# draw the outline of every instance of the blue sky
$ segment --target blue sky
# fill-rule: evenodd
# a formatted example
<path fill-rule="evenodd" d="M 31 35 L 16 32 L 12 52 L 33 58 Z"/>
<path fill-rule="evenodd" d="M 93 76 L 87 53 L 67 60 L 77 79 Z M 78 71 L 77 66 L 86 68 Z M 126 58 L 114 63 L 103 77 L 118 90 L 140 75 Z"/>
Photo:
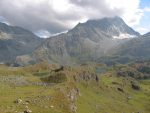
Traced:
<path fill-rule="evenodd" d="M 140 8 L 150 7 L 150 0 L 141 0 L 140 3 Z"/>
<path fill-rule="evenodd" d="M 150 32 L 150 0 L 141 0 L 140 3 L 140 9 L 143 9 L 144 10 L 146 7 L 148 11 L 143 11 L 143 15 L 140 20 L 140 21 L 139 25 L 135 25 L 134 28 L 139 30 L 142 34 L 148 32 Z"/>

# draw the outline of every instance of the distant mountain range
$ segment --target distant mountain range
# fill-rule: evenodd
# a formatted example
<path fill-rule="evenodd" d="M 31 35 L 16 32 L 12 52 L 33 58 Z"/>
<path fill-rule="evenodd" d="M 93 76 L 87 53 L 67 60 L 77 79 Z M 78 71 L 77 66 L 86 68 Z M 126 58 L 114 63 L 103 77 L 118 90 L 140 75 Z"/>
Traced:
<path fill-rule="evenodd" d="M 72 29 L 67 32 L 68 33 L 63 33 L 59 35 L 51 37 L 47 39 L 43 40 L 39 38 L 29 31 L 19 27 L 15 27 L 9 26 L 5 24 L 0 24 L 0 47 L 1 45 L 0 52 L 0 62 L 4 62 L 14 63 L 18 65 L 26 65 L 33 64 L 38 62 L 45 61 L 51 63 L 58 63 L 64 65 L 80 64 L 91 61 L 98 62 L 110 62 L 115 61 L 126 62 L 130 60 L 126 60 L 130 55 L 131 60 L 135 58 L 138 59 L 142 58 L 142 59 L 146 58 L 146 59 L 150 58 L 150 43 L 149 45 L 150 37 L 150 33 L 143 35 L 141 35 L 126 24 L 121 18 L 117 17 L 111 18 L 106 18 L 95 20 L 90 20 L 85 23 L 80 23 Z"/>
<path fill-rule="evenodd" d="M 13 63 L 15 61 L 16 57 L 22 55 L 26 54 L 30 54 L 33 51 L 41 44 L 42 40 L 43 39 L 41 39 L 33 34 L 33 33 L 27 30 L 20 27 L 10 26 L 7 25 L 3 23 L 0 23 L 0 61 L 1 65 L 3 63 Z"/>
<path fill-rule="evenodd" d="M 115 18 L 105 18 L 98 20 L 90 20 L 85 23 L 80 23 L 72 29 L 66 33 L 61 34 L 57 36 L 51 37 L 48 39 L 38 48 L 30 55 L 28 55 L 22 56 L 17 58 L 17 62 L 21 63 L 24 62 L 27 64 L 30 62 L 34 63 L 37 62 L 43 61 L 47 61 L 51 63 L 54 62 L 62 64 L 66 64 L 83 63 L 89 61 L 93 61 L 104 55 L 113 47 L 120 45 L 120 44 L 126 42 L 122 40 L 116 40 L 112 37 L 118 37 L 123 34 L 127 36 L 129 36 L 125 38 L 136 37 L 140 36 L 140 34 L 139 33 L 135 31 L 127 25 L 125 23 L 122 19 L 118 17 L 113 17 Z M 29 61 L 25 60 L 28 58 Z"/>
<path fill-rule="evenodd" d="M 146 34 L 139 37 L 140 38 L 135 38 L 131 40 L 125 41 L 127 42 L 120 45 L 115 48 L 113 48 L 113 50 L 108 54 L 103 57 L 102 57 L 98 59 L 97 58 L 97 62 L 101 62 L 109 64 L 120 63 L 125 63 L 143 60 L 150 60 L 150 32 Z"/>

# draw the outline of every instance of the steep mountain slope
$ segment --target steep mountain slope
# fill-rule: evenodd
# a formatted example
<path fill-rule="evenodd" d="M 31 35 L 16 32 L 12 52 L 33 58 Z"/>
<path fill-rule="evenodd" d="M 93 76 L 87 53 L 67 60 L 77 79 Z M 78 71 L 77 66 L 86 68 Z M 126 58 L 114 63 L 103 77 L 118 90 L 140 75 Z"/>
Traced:
<path fill-rule="evenodd" d="M 16 57 L 16 56 L 25 54 L 29 54 L 30 53 L 41 44 L 42 40 L 43 39 L 41 39 L 36 36 L 31 32 L 22 28 L 13 26 L 9 26 L 3 23 L 0 23 L 0 63 L 10 63 L 14 61 Z"/>
<path fill-rule="evenodd" d="M 121 45 L 115 48 L 114 48 L 113 52 L 111 51 L 113 53 L 107 55 L 109 56 L 107 58 L 106 55 L 104 59 L 104 57 L 99 59 L 99 62 L 116 63 L 114 62 L 118 63 L 116 62 L 122 63 L 126 63 L 130 61 L 143 60 L 149 60 L 150 58 L 150 33 L 148 33 L 146 34 L 139 37 L 141 38 L 136 38 L 132 39 Z"/>
<path fill-rule="evenodd" d="M 73 30 L 77 32 L 78 31 L 80 31 L 84 33 L 84 35 L 92 40 L 93 38 L 93 36 L 97 35 L 97 40 L 96 39 L 95 37 L 95 41 L 98 41 L 102 38 L 103 39 L 112 37 L 117 36 L 119 36 L 123 34 L 128 34 L 132 36 L 140 36 L 140 34 L 139 33 L 135 31 L 124 22 L 121 18 L 117 17 L 112 17 L 114 18 L 105 18 L 98 20 L 90 20 L 85 23 L 81 24 L 78 24 Z M 81 30 L 84 29 L 84 31 Z M 89 32 L 92 31 L 94 32 Z"/>
<path fill-rule="evenodd" d="M 48 39 L 43 43 L 41 47 L 34 51 L 32 55 L 28 56 L 26 56 L 18 57 L 17 62 L 21 63 L 22 62 L 29 62 L 27 61 L 33 62 L 41 61 L 45 60 L 51 62 L 57 62 L 63 64 L 69 64 L 75 62 L 80 62 L 80 63 L 88 61 L 94 60 L 105 54 L 108 50 L 114 46 L 116 46 L 122 42 L 122 40 L 116 40 L 112 37 L 118 37 L 123 34 L 128 34 L 128 36 L 136 37 L 140 35 L 139 33 L 138 33 L 128 26 L 125 23 L 121 18 L 117 17 L 112 17 L 114 18 L 105 18 L 98 20 L 90 20 L 85 23 L 80 23 L 74 28 L 66 33 L 58 35 L 59 36 L 52 37 Z M 28 61 L 24 60 L 24 59 L 28 59 Z M 128 37 L 127 37 L 125 38 L 130 38 Z"/>

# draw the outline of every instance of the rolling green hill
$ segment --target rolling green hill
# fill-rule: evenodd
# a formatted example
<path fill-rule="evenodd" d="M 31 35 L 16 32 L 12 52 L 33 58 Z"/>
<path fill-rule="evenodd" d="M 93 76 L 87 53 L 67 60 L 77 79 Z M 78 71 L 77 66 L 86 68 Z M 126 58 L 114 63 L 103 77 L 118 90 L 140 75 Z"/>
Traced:
<path fill-rule="evenodd" d="M 112 67 L 108 67 L 104 65 L 98 64 L 91 64 L 71 67 L 67 66 L 59 69 L 59 65 L 51 65 L 44 63 L 34 65 L 26 67 L 19 68 L 15 68 L 3 66 L 0 66 L 0 113 L 25 113 L 31 111 L 34 113 L 96 113 L 133 113 L 149 113 L 150 109 L 149 107 L 150 103 L 150 81 L 148 78 L 144 78 L 144 76 L 149 76 L 149 72 L 140 70 L 142 66 L 145 67 L 150 68 L 148 62 L 144 62 L 142 63 L 136 63 L 128 65 L 117 65 Z M 130 72 L 131 73 L 139 73 L 141 77 L 136 78 L 135 76 L 131 76 Z"/>

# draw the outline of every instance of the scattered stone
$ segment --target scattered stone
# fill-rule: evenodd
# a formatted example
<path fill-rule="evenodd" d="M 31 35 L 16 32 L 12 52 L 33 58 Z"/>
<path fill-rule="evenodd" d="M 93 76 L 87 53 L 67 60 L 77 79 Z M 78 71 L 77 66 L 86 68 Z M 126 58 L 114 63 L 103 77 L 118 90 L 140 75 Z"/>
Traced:
<path fill-rule="evenodd" d="M 24 102 L 31 103 L 29 102 L 31 101 L 27 100 Z"/>
<path fill-rule="evenodd" d="M 53 104 L 52 106 L 51 104 L 50 108 L 54 108 Z"/>
<path fill-rule="evenodd" d="M 31 113 L 33 111 L 30 110 L 28 106 L 25 107 L 26 111 L 25 109 L 24 113 Z"/>
<path fill-rule="evenodd" d="M 24 101 L 20 99 L 20 98 L 16 100 L 15 103 L 20 104 Z"/>
<path fill-rule="evenodd" d="M 129 96 L 125 99 L 127 99 L 127 102 L 129 102 L 129 100 L 133 99 L 131 98 L 133 97 Z"/>
<path fill-rule="evenodd" d="M 71 111 L 74 113 L 78 112 L 77 111 L 77 108 L 75 104 L 73 102 L 70 107 Z"/>
<path fill-rule="evenodd" d="M 129 100 L 133 98 L 130 96 L 127 97 L 128 101 Z"/>

